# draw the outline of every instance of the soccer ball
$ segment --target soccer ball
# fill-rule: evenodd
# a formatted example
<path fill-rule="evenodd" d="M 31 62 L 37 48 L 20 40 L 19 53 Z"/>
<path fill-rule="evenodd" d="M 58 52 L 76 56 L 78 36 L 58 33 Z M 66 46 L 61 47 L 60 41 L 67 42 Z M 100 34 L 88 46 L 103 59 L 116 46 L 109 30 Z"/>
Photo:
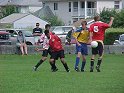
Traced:
<path fill-rule="evenodd" d="M 94 48 L 96 48 L 98 46 L 98 42 L 96 41 L 92 41 L 91 43 L 91 47 Z"/>

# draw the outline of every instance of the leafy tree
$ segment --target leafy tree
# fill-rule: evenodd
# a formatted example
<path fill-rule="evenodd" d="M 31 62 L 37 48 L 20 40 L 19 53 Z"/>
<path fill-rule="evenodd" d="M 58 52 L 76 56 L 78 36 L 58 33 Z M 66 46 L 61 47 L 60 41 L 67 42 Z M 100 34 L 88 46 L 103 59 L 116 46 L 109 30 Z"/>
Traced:
<path fill-rule="evenodd" d="M 6 17 L 7 16 L 13 13 L 17 13 L 18 12 L 16 6 L 8 5 L 4 7 L 0 7 L 2 8 L 0 9 L 1 13 L 0 18 Z"/>
<path fill-rule="evenodd" d="M 112 27 L 117 28 L 123 28 L 124 26 L 124 20 L 123 22 L 124 18 L 124 9 L 121 10 L 121 11 L 113 9 L 108 9 L 104 8 L 100 13 L 101 21 L 108 23 L 109 23 L 110 19 L 110 17 L 114 17 L 115 19 L 113 23 Z"/>
<path fill-rule="evenodd" d="M 118 13 L 115 15 L 115 19 L 114 22 L 113 27 L 118 28 L 124 28 L 124 9 L 122 10 Z"/>
<path fill-rule="evenodd" d="M 50 18 L 45 17 L 41 18 L 43 19 L 50 23 L 52 27 L 53 26 L 60 26 L 64 24 L 62 21 L 63 20 L 61 20 L 56 16 L 54 16 Z"/>
<path fill-rule="evenodd" d="M 108 9 L 104 8 L 100 13 L 101 21 L 108 23 L 109 23 L 110 19 L 110 17 L 115 17 L 117 13 L 118 12 L 114 9 Z"/>

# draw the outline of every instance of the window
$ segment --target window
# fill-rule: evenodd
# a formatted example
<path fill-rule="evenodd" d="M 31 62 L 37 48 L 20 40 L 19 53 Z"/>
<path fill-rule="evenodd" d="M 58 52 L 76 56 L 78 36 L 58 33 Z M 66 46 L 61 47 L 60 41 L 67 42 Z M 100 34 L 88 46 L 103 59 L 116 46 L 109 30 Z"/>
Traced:
<path fill-rule="evenodd" d="M 87 5 L 88 8 L 95 8 L 95 2 L 88 2 Z"/>
<path fill-rule="evenodd" d="M 58 3 L 54 3 L 54 10 L 58 10 Z"/>
<path fill-rule="evenodd" d="M 119 9 L 119 6 L 120 2 L 118 1 L 114 1 L 114 7 L 115 9 Z"/>
<path fill-rule="evenodd" d="M 78 10 L 78 2 L 73 2 L 73 8 L 74 12 L 77 12 Z"/>
<path fill-rule="evenodd" d="M 85 8 L 85 2 L 81 2 L 81 8 Z"/>
<path fill-rule="evenodd" d="M 71 12 L 71 2 L 69 2 L 69 12 Z"/>

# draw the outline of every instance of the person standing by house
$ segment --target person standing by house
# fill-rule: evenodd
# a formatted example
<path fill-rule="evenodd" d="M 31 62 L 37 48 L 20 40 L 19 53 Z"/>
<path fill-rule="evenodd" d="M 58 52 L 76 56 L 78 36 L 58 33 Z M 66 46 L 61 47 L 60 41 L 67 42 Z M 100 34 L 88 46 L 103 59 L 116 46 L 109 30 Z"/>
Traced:
<path fill-rule="evenodd" d="M 111 17 L 110 20 L 109 24 L 105 23 L 100 21 L 100 16 L 95 16 L 94 19 L 95 23 L 93 23 L 90 27 L 89 32 L 90 30 L 90 38 L 89 43 L 92 41 L 97 41 L 98 42 L 98 46 L 96 48 L 92 48 L 91 65 L 90 63 L 90 72 L 93 72 L 94 68 L 94 63 L 95 57 L 98 53 L 99 56 L 96 68 L 97 72 L 100 72 L 100 66 L 102 62 L 103 55 L 104 45 L 103 40 L 104 42 L 104 37 L 105 31 L 106 29 L 111 27 L 114 19 L 115 18 Z"/>
<path fill-rule="evenodd" d="M 86 28 L 87 22 L 86 21 L 82 21 L 81 23 L 82 27 L 82 31 L 81 29 L 80 32 L 74 32 L 73 35 L 76 41 L 77 55 L 74 70 L 75 68 L 75 71 L 79 72 L 80 71 L 78 66 L 79 64 L 80 58 L 82 54 L 82 61 L 81 72 L 84 72 L 84 68 L 86 63 L 86 56 L 88 53 L 87 45 L 89 38 L 89 32 L 87 26 Z"/>
<path fill-rule="evenodd" d="M 17 44 L 20 48 L 21 52 L 22 55 L 26 54 L 27 56 L 27 47 L 25 37 L 21 31 L 18 32 L 17 40 Z"/>
<path fill-rule="evenodd" d="M 35 39 L 35 44 L 38 45 L 39 43 L 40 36 L 41 36 L 43 32 L 41 28 L 39 26 L 41 25 L 38 23 L 36 23 L 36 28 L 33 29 L 33 35 Z"/>
<path fill-rule="evenodd" d="M 67 50 L 70 55 L 71 53 L 71 47 L 70 49 L 72 42 L 73 44 L 72 39 L 73 39 L 72 35 L 74 31 L 76 28 L 73 27 L 67 34 L 66 37 L 65 45 L 67 45 Z"/>

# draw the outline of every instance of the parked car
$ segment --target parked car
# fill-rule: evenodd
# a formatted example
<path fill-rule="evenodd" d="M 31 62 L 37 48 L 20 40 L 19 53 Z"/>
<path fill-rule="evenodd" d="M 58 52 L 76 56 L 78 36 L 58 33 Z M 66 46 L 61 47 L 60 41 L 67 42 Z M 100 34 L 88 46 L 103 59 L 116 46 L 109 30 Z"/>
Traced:
<path fill-rule="evenodd" d="M 119 36 L 119 39 L 114 41 L 113 45 L 124 45 L 124 34 L 123 34 Z"/>
<path fill-rule="evenodd" d="M 73 26 L 54 26 L 56 27 L 52 27 L 52 32 L 59 36 L 62 41 L 62 43 L 65 43 L 66 39 L 66 36 L 68 32 L 74 28 Z"/>
<path fill-rule="evenodd" d="M 11 34 L 5 31 L 0 31 L 0 45 L 11 45 L 10 35 Z"/>
<path fill-rule="evenodd" d="M 16 44 L 17 40 L 17 36 L 19 31 L 23 31 L 22 32 L 25 36 L 26 40 L 26 44 L 29 45 L 34 45 L 35 43 L 34 38 L 32 32 L 27 30 L 21 29 L 5 29 L 7 30 L 3 30 L 10 33 L 10 39 L 12 42 L 10 43 L 15 44 Z"/>

